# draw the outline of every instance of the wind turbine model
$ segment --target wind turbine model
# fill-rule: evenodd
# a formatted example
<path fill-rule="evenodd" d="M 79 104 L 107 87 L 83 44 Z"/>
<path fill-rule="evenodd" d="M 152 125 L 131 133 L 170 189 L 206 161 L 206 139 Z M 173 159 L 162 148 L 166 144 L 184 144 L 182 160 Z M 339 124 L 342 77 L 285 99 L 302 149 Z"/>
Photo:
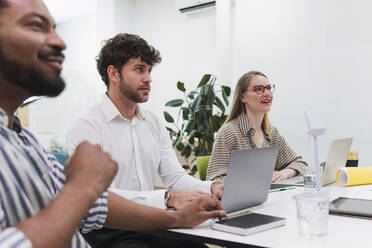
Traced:
<path fill-rule="evenodd" d="M 316 188 L 319 192 L 321 188 L 321 170 L 318 158 L 318 154 L 317 137 L 318 136 L 322 135 L 327 130 L 323 128 L 318 128 L 312 129 L 310 123 L 309 119 L 307 115 L 306 111 L 304 111 L 308 128 L 309 130 L 307 134 L 310 136 L 312 136 L 314 139 L 314 143 L 315 161 L 315 167 L 314 165 L 316 176 Z"/>

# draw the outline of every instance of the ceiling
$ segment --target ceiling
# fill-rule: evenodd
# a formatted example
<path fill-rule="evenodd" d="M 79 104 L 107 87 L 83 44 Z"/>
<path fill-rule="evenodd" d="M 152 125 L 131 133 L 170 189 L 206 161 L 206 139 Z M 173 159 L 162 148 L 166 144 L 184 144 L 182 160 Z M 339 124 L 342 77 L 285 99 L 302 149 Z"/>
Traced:
<path fill-rule="evenodd" d="M 96 1 L 92 0 L 62 0 L 64 1 L 58 0 L 43 0 L 47 6 L 52 15 L 55 19 L 56 23 L 64 22 L 65 21 L 90 14 L 95 13 L 96 9 Z"/>

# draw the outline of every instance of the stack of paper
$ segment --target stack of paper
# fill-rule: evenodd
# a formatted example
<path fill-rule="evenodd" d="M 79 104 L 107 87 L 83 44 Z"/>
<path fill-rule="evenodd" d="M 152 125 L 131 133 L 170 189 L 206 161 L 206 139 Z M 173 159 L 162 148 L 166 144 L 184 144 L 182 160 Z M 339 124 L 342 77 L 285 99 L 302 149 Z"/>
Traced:
<path fill-rule="evenodd" d="M 372 184 L 372 167 L 356 167 L 352 168 L 348 167 L 350 168 L 340 168 L 336 175 L 336 179 L 338 184 L 342 186 L 350 186 L 357 185 Z"/>

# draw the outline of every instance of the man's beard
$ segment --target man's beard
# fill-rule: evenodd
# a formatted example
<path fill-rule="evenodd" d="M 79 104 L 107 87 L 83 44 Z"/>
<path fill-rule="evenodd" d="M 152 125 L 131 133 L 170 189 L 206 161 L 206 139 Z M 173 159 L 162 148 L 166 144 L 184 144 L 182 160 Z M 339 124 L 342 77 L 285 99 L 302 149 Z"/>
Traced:
<path fill-rule="evenodd" d="M 45 75 L 48 74 L 39 69 L 33 68 L 16 61 L 13 61 L 6 56 L 2 50 L 1 45 L 0 46 L 0 75 L 6 80 L 17 85 L 26 90 L 31 94 L 35 96 L 45 96 L 54 97 L 59 95 L 63 91 L 65 87 L 65 83 L 63 79 L 57 74 L 53 75 Z M 53 50 L 49 52 L 39 51 L 38 58 L 44 58 L 50 56 L 50 54 L 57 54 L 61 55 L 61 51 L 57 50 Z"/>
<path fill-rule="evenodd" d="M 144 99 L 135 91 L 128 85 L 122 77 L 121 76 L 119 87 L 121 93 L 127 98 L 134 102 L 139 103 L 147 102 L 148 98 Z"/>

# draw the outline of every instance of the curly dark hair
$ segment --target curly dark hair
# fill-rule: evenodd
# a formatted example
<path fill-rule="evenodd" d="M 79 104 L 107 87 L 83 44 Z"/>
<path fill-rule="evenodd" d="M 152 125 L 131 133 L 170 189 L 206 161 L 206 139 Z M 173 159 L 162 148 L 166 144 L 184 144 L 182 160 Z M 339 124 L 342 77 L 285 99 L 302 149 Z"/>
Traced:
<path fill-rule="evenodd" d="M 143 39 L 140 36 L 132 34 L 121 33 L 108 40 L 96 58 L 98 72 L 100 73 L 102 79 L 108 88 L 109 86 L 109 78 L 107 72 L 107 68 L 111 65 L 115 66 L 117 69 L 121 70 L 123 65 L 127 63 L 129 59 L 134 58 L 139 58 L 146 63 L 151 66 L 158 64 L 161 62 L 160 52 L 150 45 Z"/>

